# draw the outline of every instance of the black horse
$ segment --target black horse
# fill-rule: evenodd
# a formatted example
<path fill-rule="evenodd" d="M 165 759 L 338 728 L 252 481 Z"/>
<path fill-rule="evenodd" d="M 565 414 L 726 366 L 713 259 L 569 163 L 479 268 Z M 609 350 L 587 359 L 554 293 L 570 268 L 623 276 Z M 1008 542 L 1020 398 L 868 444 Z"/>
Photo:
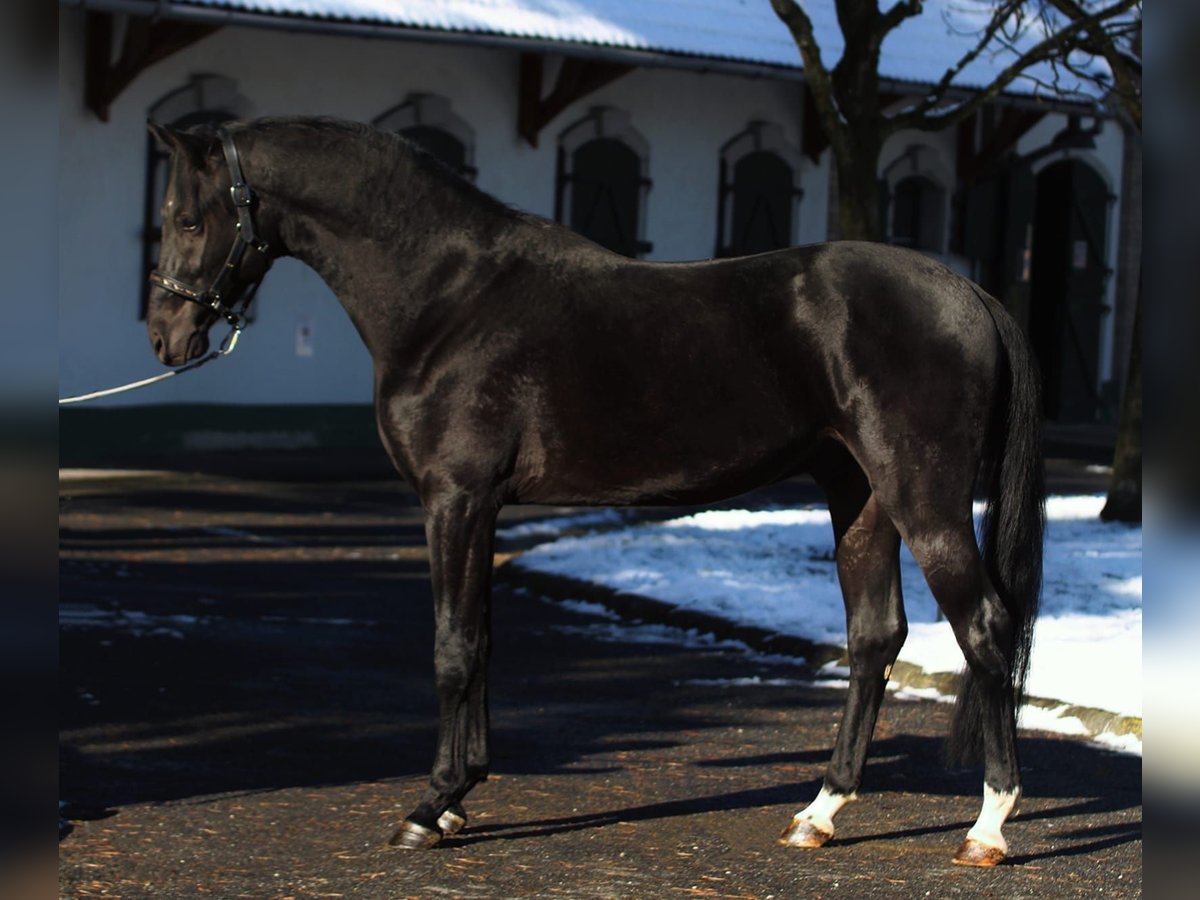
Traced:
<path fill-rule="evenodd" d="M 969 281 L 918 253 L 867 243 L 830 243 L 717 262 L 648 263 L 619 256 L 554 223 L 512 209 L 489 197 L 396 135 L 337 120 L 290 118 L 231 124 L 221 131 L 152 129 L 173 154 L 164 208 L 162 250 L 147 320 L 159 360 L 174 366 L 207 352 L 207 330 L 223 316 L 236 323 L 238 292 L 258 282 L 278 256 L 295 256 L 316 270 L 342 302 L 373 358 L 375 406 L 381 441 L 425 508 L 436 618 L 435 662 L 441 722 L 430 787 L 391 840 L 402 848 L 426 848 L 466 825 L 461 800 L 489 769 L 486 681 L 494 526 L 499 509 L 509 503 L 625 505 L 692 503 L 724 498 L 807 470 L 828 495 L 846 611 L 851 675 L 845 712 L 821 792 L 788 826 L 779 840 L 792 846 L 818 847 L 834 835 L 833 816 L 858 788 L 888 672 L 907 634 L 897 559 L 901 539 L 912 550 L 967 659 L 950 748 L 960 759 L 983 755 L 984 807 L 954 861 L 989 866 L 1007 853 L 1001 827 L 1020 795 L 1015 726 L 1040 588 L 1043 512 L 1038 385 L 1022 335 L 1000 304 Z M 973 487 L 981 478 L 989 500 L 980 555 L 972 520 Z"/>

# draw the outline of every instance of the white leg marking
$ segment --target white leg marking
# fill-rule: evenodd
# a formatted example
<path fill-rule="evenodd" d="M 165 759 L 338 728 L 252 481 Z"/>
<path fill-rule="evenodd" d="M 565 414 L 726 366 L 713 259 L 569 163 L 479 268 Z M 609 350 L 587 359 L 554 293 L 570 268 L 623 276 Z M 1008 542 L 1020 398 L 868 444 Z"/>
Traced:
<path fill-rule="evenodd" d="M 976 822 L 967 834 L 967 838 L 997 849 L 1007 854 L 1007 844 L 1001 833 L 1001 828 L 1016 806 L 1020 793 L 1019 788 L 1009 792 L 997 792 L 985 783 L 982 809 Z"/>
<path fill-rule="evenodd" d="M 833 816 L 848 802 L 858 798 L 853 794 L 847 795 L 833 794 L 823 785 L 818 795 L 805 809 L 795 815 L 793 819 L 809 822 L 821 831 L 833 836 L 835 832 L 833 821 Z"/>

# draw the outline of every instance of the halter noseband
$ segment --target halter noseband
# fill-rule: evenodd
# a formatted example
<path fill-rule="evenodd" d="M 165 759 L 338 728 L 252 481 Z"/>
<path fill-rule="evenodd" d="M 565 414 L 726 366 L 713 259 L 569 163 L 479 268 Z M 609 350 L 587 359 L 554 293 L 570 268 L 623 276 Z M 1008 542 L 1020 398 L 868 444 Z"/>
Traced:
<path fill-rule="evenodd" d="M 208 288 L 198 288 L 155 269 L 149 276 L 151 284 L 196 303 L 214 312 L 238 329 L 246 309 L 253 298 L 254 289 L 244 292 L 241 303 L 225 303 L 225 295 L 248 247 L 264 254 L 268 251 L 268 244 L 256 237 L 252 215 L 253 193 L 244 179 L 236 146 L 230 133 L 220 128 L 217 133 L 221 140 L 226 162 L 231 178 L 230 192 L 238 219 L 235 240 L 218 275 Z"/>

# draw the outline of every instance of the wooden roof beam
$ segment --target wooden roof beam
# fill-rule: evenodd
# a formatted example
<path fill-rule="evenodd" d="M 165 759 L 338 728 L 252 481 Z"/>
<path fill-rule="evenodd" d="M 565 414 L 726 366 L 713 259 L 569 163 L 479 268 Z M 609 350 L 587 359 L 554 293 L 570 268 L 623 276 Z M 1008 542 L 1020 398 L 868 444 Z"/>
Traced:
<path fill-rule="evenodd" d="M 958 125 L 958 177 L 961 182 L 969 184 L 984 176 L 1015 150 L 1018 141 L 1043 119 L 1050 111 L 1013 107 L 992 107 L 988 115 L 993 117 L 990 127 L 981 135 L 977 133 L 979 113 Z"/>
<path fill-rule="evenodd" d="M 128 85 L 143 71 L 218 30 L 219 25 L 215 25 L 168 19 L 152 19 L 130 15 L 124 32 L 120 53 L 116 60 L 112 58 L 116 24 L 114 14 L 88 10 L 85 23 L 85 104 L 103 123 L 108 121 L 112 104 Z"/>
<path fill-rule="evenodd" d="M 544 58 L 540 53 L 525 52 L 520 55 L 517 132 L 533 147 L 537 147 L 540 131 L 571 104 L 587 96 L 622 76 L 634 70 L 634 66 L 605 60 L 564 57 L 553 88 L 547 96 L 542 98 Z"/>

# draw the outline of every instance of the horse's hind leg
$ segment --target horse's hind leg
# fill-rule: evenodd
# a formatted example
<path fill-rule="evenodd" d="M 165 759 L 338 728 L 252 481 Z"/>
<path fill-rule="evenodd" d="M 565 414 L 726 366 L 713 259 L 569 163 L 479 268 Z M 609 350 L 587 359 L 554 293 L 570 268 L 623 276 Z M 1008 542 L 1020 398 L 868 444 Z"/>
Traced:
<path fill-rule="evenodd" d="M 1019 770 L 1016 747 L 1012 666 L 1013 652 L 1013 620 L 988 579 L 969 519 L 957 524 L 920 528 L 906 535 L 906 542 L 923 571 L 932 592 L 950 624 L 971 672 L 970 696 L 966 698 L 980 734 L 984 761 L 984 798 L 981 812 L 953 861 L 965 865 L 995 865 L 1004 859 L 1008 848 L 1001 831 L 1003 824 L 1015 809 L 1020 792 Z"/>
<path fill-rule="evenodd" d="M 862 780 L 867 751 L 886 685 L 887 674 L 907 634 L 899 575 L 899 534 L 888 516 L 883 512 L 856 464 L 851 461 L 834 479 L 828 475 L 819 478 L 827 492 L 835 534 L 837 567 L 847 612 L 848 648 L 851 674 L 844 714 L 838 732 L 835 747 L 820 793 L 810 805 L 794 816 L 779 842 L 792 847 L 820 847 L 834 835 L 833 815 L 847 802 L 854 798 Z"/>
<path fill-rule="evenodd" d="M 470 788 L 487 777 L 489 761 L 486 674 L 490 640 L 488 612 L 495 518 L 499 508 L 490 498 L 458 493 L 427 502 L 426 529 L 430 553 L 435 612 L 435 671 L 440 710 L 438 743 L 430 785 L 421 801 L 392 837 L 391 844 L 409 849 L 423 849 L 436 845 L 444 834 L 457 832 L 467 821 L 460 802 Z"/>

